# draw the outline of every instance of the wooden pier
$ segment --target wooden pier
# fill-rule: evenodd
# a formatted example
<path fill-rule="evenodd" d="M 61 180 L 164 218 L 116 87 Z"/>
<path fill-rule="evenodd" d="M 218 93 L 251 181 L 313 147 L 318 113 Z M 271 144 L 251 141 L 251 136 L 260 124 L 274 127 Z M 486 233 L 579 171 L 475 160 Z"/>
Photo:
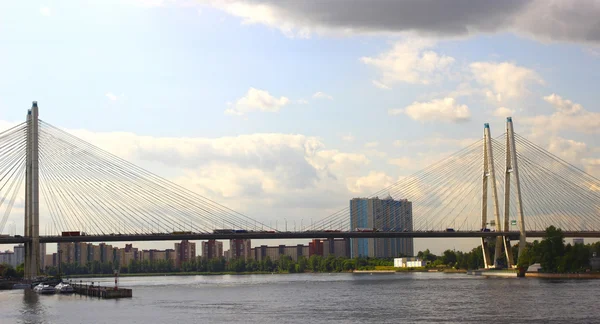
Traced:
<path fill-rule="evenodd" d="M 132 289 L 123 288 L 105 287 L 96 286 L 83 284 L 72 284 L 75 293 L 88 296 L 101 298 L 105 299 L 124 298 L 132 298 Z"/>

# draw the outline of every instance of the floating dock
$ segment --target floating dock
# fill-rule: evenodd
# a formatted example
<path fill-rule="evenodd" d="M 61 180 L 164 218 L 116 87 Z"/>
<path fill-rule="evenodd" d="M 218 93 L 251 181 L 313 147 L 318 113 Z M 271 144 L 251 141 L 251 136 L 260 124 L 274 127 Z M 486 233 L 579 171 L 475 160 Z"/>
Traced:
<path fill-rule="evenodd" d="M 132 289 L 123 288 L 105 287 L 96 286 L 81 284 L 72 284 L 73 289 L 77 294 L 106 299 L 125 298 L 132 298 Z"/>

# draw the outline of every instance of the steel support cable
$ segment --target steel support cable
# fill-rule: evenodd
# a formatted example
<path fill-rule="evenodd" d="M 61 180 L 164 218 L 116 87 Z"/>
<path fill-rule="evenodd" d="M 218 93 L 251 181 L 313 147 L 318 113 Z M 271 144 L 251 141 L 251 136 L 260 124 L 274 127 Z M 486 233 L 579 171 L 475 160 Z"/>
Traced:
<path fill-rule="evenodd" d="M 49 124 L 43 123 L 46 125 L 60 133 L 82 145 L 83 145 L 98 153 L 102 157 L 108 157 L 119 162 L 119 163 L 146 175 L 155 181 L 159 185 L 171 189 L 171 193 L 179 195 L 195 205 L 197 205 L 199 201 L 195 201 L 185 195 L 185 194 L 193 196 L 195 198 L 200 200 L 203 204 L 218 208 L 220 211 L 225 212 L 234 217 L 237 218 L 236 222 L 242 221 L 242 224 L 252 225 L 254 221 L 254 227 L 258 228 L 257 223 L 263 227 L 270 228 L 262 223 L 252 219 L 247 216 L 232 210 L 207 198 L 175 184 L 168 181 L 148 171 L 134 165 L 128 162 L 94 146 Z"/>
<path fill-rule="evenodd" d="M 570 198 L 571 201 L 576 202 L 580 195 L 576 194 L 575 195 L 576 189 L 582 190 L 578 187 L 574 187 L 570 182 L 567 182 L 559 178 L 557 179 L 555 174 L 549 173 L 545 170 L 538 168 L 537 172 L 541 173 L 539 182 L 541 186 L 549 192 L 552 190 L 554 183 L 548 183 L 547 181 L 552 179 L 559 182 L 563 185 L 562 189 L 573 189 L 573 191 L 567 190 L 562 190 L 559 195 L 556 191 L 556 195 L 546 200 L 548 206 L 555 206 L 555 208 L 562 207 L 556 204 L 565 198 Z M 564 210 L 576 213 L 582 218 L 593 222 L 593 216 L 586 214 L 580 209 L 581 204 L 576 204 L 564 205 L 564 203 L 569 203 L 569 201 L 564 201 L 563 206 Z M 569 214 L 561 213 L 567 219 L 569 218 Z M 535 173 L 535 165 L 532 165 Z"/>
<path fill-rule="evenodd" d="M 537 152 L 539 155 L 544 156 L 557 163 L 566 167 L 567 169 L 572 171 L 572 175 L 579 179 L 589 182 L 596 185 L 600 185 L 600 180 L 589 174 L 585 172 L 579 168 L 565 161 L 559 157 L 554 155 L 517 134 L 515 134 L 517 138 L 517 142 L 527 147 L 531 150 Z"/>
<path fill-rule="evenodd" d="M 62 163 L 58 160 L 56 167 L 63 173 L 71 176 L 77 184 L 79 189 L 78 191 L 89 194 L 93 193 L 102 194 L 104 198 L 108 194 L 111 199 L 107 199 L 102 203 L 98 203 L 105 211 L 108 216 L 113 212 L 106 210 L 103 204 L 108 204 L 112 206 L 116 206 L 111 202 L 115 197 L 112 190 L 100 190 L 105 189 L 95 184 L 97 177 L 85 176 L 80 176 L 78 170 L 82 170 L 89 169 L 90 165 L 79 160 L 85 159 L 86 154 L 81 154 L 81 152 L 68 152 L 64 151 L 60 157 L 69 161 L 69 165 L 73 168 L 69 169 L 65 168 L 66 163 Z M 130 219 L 124 218 L 117 214 L 116 216 L 122 224 L 123 222 Z M 137 217 L 129 212 L 127 216 L 134 218 L 137 222 Z M 130 201 L 125 206 L 128 210 L 128 204 L 132 202 Z M 97 199 L 92 198 L 95 203 Z M 143 224 L 143 222 L 139 222 L 139 224 Z M 116 189 L 114 186 L 112 189 Z M 95 195 L 89 195 L 93 197 Z M 108 223 L 113 223 L 112 221 Z"/>
<path fill-rule="evenodd" d="M 140 189 L 145 190 L 149 193 L 149 194 L 153 195 L 155 199 L 160 200 L 160 196 L 158 196 L 152 191 L 147 191 L 148 190 L 140 186 Z M 186 227 L 187 222 L 185 223 L 180 223 L 178 220 L 178 224 L 171 223 L 171 225 L 169 226 L 177 225 L 177 227 L 182 226 Z M 196 218 L 191 218 L 188 216 L 187 215 L 188 220 L 193 222 L 197 222 L 195 223 L 198 224 L 198 219 Z M 146 197 L 142 196 L 141 198 L 143 199 L 147 199 Z M 200 221 L 201 223 L 204 222 L 201 218 Z M 150 201 L 148 202 L 153 202 L 155 203 L 157 201 Z M 170 205 L 167 201 L 165 204 Z M 96 162 L 98 161 L 92 160 L 92 162 Z M 173 208 L 177 208 L 172 206 L 171 206 Z M 157 225 L 159 224 L 157 223 L 156 223 Z"/>
<path fill-rule="evenodd" d="M 430 184 L 425 184 L 424 178 L 425 179 L 433 173 L 435 177 L 435 171 L 440 171 L 436 169 L 432 169 L 429 173 L 424 174 L 420 177 L 410 176 L 396 183 L 395 185 L 388 187 L 388 190 L 393 189 L 394 196 L 400 193 L 406 198 L 414 202 L 412 195 L 415 190 L 420 191 L 424 189 L 423 186 L 430 186 Z M 459 162 L 460 158 L 453 158 L 449 163 L 445 165 L 437 162 L 438 167 L 447 169 L 451 166 Z M 348 219 L 348 215 L 349 207 L 338 212 L 339 216 Z M 438 176 L 443 172 L 438 172 L 437 175 Z M 415 174 L 423 173 L 425 172 L 418 172 Z M 408 183 L 405 184 L 405 179 Z M 333 216 L 336 217 L 335 213 Z"/>
<path fill-rule="evenodd" d="M 198 222 L 198 219 L 196 218 L 195 218 L 188 219 L 192 222 Z M 233 221 L 228 221 L 228 223 L 232 222 Z M 217 220 L 220 221 L 221 221 L 221 219 Z"/>
<path fill-rule="evenodd" d="M 435 228 L 448 218 L 449 213 L 448 210 L 453 210 L 452 206 L 456 201 L 456 197 L 461 195 L 469 188 L 470 182 L 472 182 L 473 174 L 471 178 L 463 179 L 462 183 L 444 183 L 441 187 L 445 189 L 440 193 L 430 193 L 424 201 L 417 202 L 417 206 L 415 209 L 415 214 L 419 215 L 422 209 L 430 209 L 430 203 L 437 198 L 439 202 L 438 206 L 430 210 L 422 217 L 417 217 L 417 223 L 422 225 L 417 227 L 425 230 L 429 230 Z M 466 174 L 472 174 L 472 170 L 478 168 L 471 165 L 467 170 Z M 446 216 L 439 215 L 444 212 Z M 420 227 L 424 225 L 426 227 Z M 452 180 L 457 180 L 453 178 Z"/>
<path fill-rule="evenodd" d="M 472 176 L 461 184 L 451 188 L 455 190 L 454 194 L 450 201 L 441 208 L 434 214 L 433 219 L 438 219 L 438 221 L 438 222 L 433 223 L 434 228 L 442 224 L 454 211 L 458 205 L 462 202 L 464 198 L 468 197 L 478 186 L 473 184 L 476 180 L 476 179 L 480 178 L 480 174 L 478 174 L 474 171 L 479 168 L 473 164 L 466 170 L 465 174 Z M 444 216 L 440 220 L 438 215 L 442 212 L 446 212 L 446 216 Z M 456 201 L 457 197 L 460 197 L 458 201 Z M 446 210 L 451 207 L 450 211 Z"/>
<path fill-rule="evenodd" d="M 565 184 L 569 184 L 570 187 L 579 190 L 580 194 L 586 197 L 588 201 L 593 201 L 596 206 L 600 203 L 600 194 L 597 194 L 587 186 L 583 186 L 579 183 L 577 183 L 572 181 L 576 180 L 569 176 L 568 172 L 575 172 L 569 169 L 565 170 L 561 170 L 551 171 L 545 168 L 544 167 L 546 173 L 550 173 L 556 178 L 560 179 L 561 183 Z"/>
<path fill-rule="evenodd" d="M 520 175 L 524 181 L 522 181 L 523 189 L 522 193 L 524 198 L 530 203 L 528 204 L 524 204 L 525 211 L 530 211 L 525 215 L 533 216 L 532 211 L 537 212 L 543 224 L 543 217 L 544 213 L 538 206 L 535 201 L 546 201 L 539 196 L 538 190 L 533 186 L 537 186 L 536 181 L 538 179 L 535 179 L 528 168 L 527 169 L 528 163 L 521 163 L 522 166 Z"/>
<path fill-rule="evenodd" d="M 463 200 L 458 201 L 453 206 L 452 204 L 456 199 L 458 197 L 464 198 L 465 189 L 464 185 L 471 188 L 467 194 L 469 195 L 475 190 L 481 187 L 476 184 L 472 184 L 480 178 L 483 171 L 481 163 L 477 163 L 478 161 L 482 161 L 482 156 L 480 152 L 475 156 L 476 160 L 474 162 L 466 163 L 470 165 L 468 169 L 462 171 L 460 174 L 472 175 L 471 178 L 467 178 L 467 180 L 463 182 L 463 186 L 458 189 L 456 194 L 448 204 L 444 205 L 441 209 L 441 211 L 445 211 L 449 208 L 453 209 L 445 214 L 447 215 L 438 221 L 439 222 L 434 223 L 432 228 L 435 228 L 441 225 L 452 213 L 456 208 Z M 437 219 L 440 212 L 439 210 L 432 218 Z M 454 223 L 459 215 L 458 215 L 453 219 Z M 496 164 L 498 159 L 496 158 L 494 162 Z M 463 208 L 463 210 L 466 208 L 466 204 Z M 478 173 L 474 172 L 479 169 Z M 481 196 L 481 193 L 478 194 Z M 494 144 L 492 141 L 492 145 Z"/>
<path fill-rule="evenodd" d="M 465 161 L 468 166 L 466 174 L 472 174 L 472 170 L 479 168 L 473 163 L 469 163 L 470 160 L 466 160 L 461 159 L 457 169 L 449 169 L 443 170 L 432 180 L 436 181 L 428 188 L 437 187 L 443 188 L 441 193 L 430 194 L 424 197 L 423 200 L 415 200 L 416 207 L 413 212 L 413 215 L 417 214 L 417 221 L 415 225 L 419 224 L 427 226 L 429 222 L 438 223 L 434 221 L 438 217 L 439 213 L 447 208 L 449 205 L 442 202 L 448 200 L 456 188 L 451 181 L 460 180 L 457 171 L 466 171 L 462 167 Z M 435 199 L 441 202 L 436 209 L 435 208 L 427 212 L 426 216 L 420 217 L 418 216 L 422 209 L 428 209 Z M 463 181 L 462 185 L 463 185 L 471 181 L 469 178 L 467 181 Z M 423 228 L 419 226 L 415 226 L 418 228 Z M 450 198 L 450 202 L 454 201 Z"/>
<path fill-rule="evenodd" d="M 198 221 L 195 219 L 190 219 L 193 221 Z"/>
<path fill-rule="evenodd" d="M 114 220 L 112 220 L 106 215 L 110 213 L 103 204 L 98 203 L 94 195 L 87 195 L 88 197 L 81 194 L 82 192 L 87 194 L 92 191 L 97 192 L 96 190 L 90 188 L 89 186 L 85 187 L 84 184 L 88 179 L 83 179 L 78 175 L 80 169 L 74 168 L 67 170 L 64 166 L 68 164 L 63 161 L 58 161 L 54 162 L 51 158 L 46 163 L 49 168 L 49 174 L 57 175 L 56 176 L 57 183 L 65 185 L 62 190 L 69 192 L 69 194 L 80 208 L 86 211 L 89 216 L 92 212 L 91 218 L 95 220 L 94 216 L 101 218 L 105 225 L 103 226 L 97 222 L 94 223 L 99 227 L 102 227 L 102 231 L 107 230 L 106 226 L 114 225 Z M 79 228 L 83 227 L 80 218 L 79 220 Z M 75 190 L 70 189 L 69 185 L 75 188 Z M 74 160 L 68 160 L 70 165 Z M 81 179 L 84 183 L 79 183 Z M 111 204 L 110 200 L 106 203 Z M 48 149 L 45 145 L 45 150 Z M 80 199 L 74 198 L 79 197 Z"/>
<path fill-rule="evenodd" d="M 387 188 L 388 190 L 393 190 L 394 196 L 400 192 L 408 199 L 412 199 L 412 194 L 415 190 L 420 191 L 424 190 L 424 181 L 427 177 L 432 176 L 434 181 L 444 174 L 453 173 L 451 172 L 440 172 L 448 170 L 455 165 L 459 164 L 463 154 L 464 155 L 472 154 L 473 148 L 476 144 L 469 146 L 470 150 L 461 150 L 459 155 L 458 153 L 442 161 L 440 161 L 434 164 L 435 167 L 429 167 L 406 178 Z M 333 222 L 333 223 L 337 222 L 340 218 L 349 219 L 349 208 L 345 208 L 314 224 L 313 228 L 318 228 Z M 415 177 L 418 173 L 421 177 Z M 383 191 L 379 191 L 378 193 L 385 192 Z M 409 183 L 404 184 L 405 181 Z M 415 205 L 413 199 L 413 206 Z"/>
<path fill-rule="evenodd" d="M 178 227 L 184 225 L 184 226 L 187 224 L 181 223 L 177 224 L 171 223 L 170 226 L 177 225 Z M 155 194 L 155 198 L 159 200 L 160 200 L 160 197 L 157 197 Z M 197 221 L 197 219 L 189 219 L 192 221 Z M 142 196 L 141 198 L 143 199 L 147 199 L 146 197 Z M 92 162 L 96 162 L 98 161 L 92 160 Z M 154 201 L 150 201 L 149 199 L 149 202 L 156 202 Z M 156 225 L 159 225 L 159 223 L 156 223 Z M 113 176 L 115 175 L 113 174 L 112 174 Z M 153 193 L 151 192 L 150 192 L 151 194 Z M 145 211 L 148 212 L 148 210 Z M 103 171 L 105 170 L 100 170 Z M 145 188 L 140 188 L 143 189 Z"/>
<path fill-rule="evenodd" d="M 0 174 L 2 175 L 0 178 L 0 183 L 3 183 L 7 176 L 14 174 L 15 169 L 17 169 L 20 161 L 24 158 L 23 154 L 17 150 L 8 155 L 9 157 L 10 158 L 1 165 L 0 164 L 0 169 L 4 171 Z M 4 187 L 8 181 L 7 179 L 7 182 L 3 184 L 0 188 L 0 193 L 4 188 Z"/>
<path fill-rule="evenodd" d="M 40 164 L 41 170 L 40 175 L 44 177 L 44 180 L 48 186 L 58 193 L 57 197 L 60 197 L 59 204 L 64 204 L 64 210 L 68 210 L 70 212 L 63 215 L 68 216 L 61 219 L 66 223 L 68 229 L 75 229 L 79 227 L 73 225 L 78 223 L 78 219 L 82 217 L 88 217 L 89 224 L 94 225 L 101 231 L 101 227 L 96 222 L 95 217 L 90 217 L 88 209 L 83 209 L 83 211 L 77 206 L 82 206 L 83 204 L 73 193 L 65 189 L 61 184 L 63 181 L 52 172 L 50 160 L 48 160 Z M 40 153 L 45 161 L 45 149 L 41 149 Z M 59 185 L 53 185 L 58 183 Z"/>
<path fill-rule="evenodd" d="M 53 224 L 55 229 L 62 229 L 62 225 L 61 227 L 58 226 L 60 213 L 57 212 L 55 204 L 56 204 L 56 199 L 52 197 L 50 193 L 48 191 L 45 184 L 45 181 L 41 180 L 39 188 L 40 187 L 42 195 L 41 195 L 47 207 Z"/>
<path fill-rule="evenodd" d="M 471 189 L 464 195 L 461 194 L 465 192 L 462 189 L 457 195 L 463 198 L 471 197 L 470 202 L 474 200 L 477 201 L 480 196 L 481 198 L 481 192 L 477 195 L 473 194 L 474 191 L 478 191 L 480 188 L 480 186 L 471 183 L 467 183 L 467 188 Z M 464 207 L 459 211 L 451 222 L 455 224 L 457 219 L 461 216 L 464 211 L 469 204 L 464 204 L 462 199 L 456 203 L 452 209 L 446 215 L 441 221 L 440 219 L 440 224 L 444 222 L 454 211 L 460 204 Z M 480 178 L 479 176 L 470 181 L 475 181 Z M 456 196 L 453 198 L 456 199 Z M 466 222 L 466 215 L 465 220 Z M 455 226 L 452 227 L 455 228 Z M 464 220 L 463 223 L 464 225 Z"/>
<path fill-rule="evenodd" d="M 23 158 L 20 162 L 17 168 L 18 172 L 14 178 L 6 192 L 2 195 L 2 199 L 0 202 L 0 206 L 3 204 L 8 194 L 12 194 L 7 207 L 0 223 L 0 233 L 2 233 L 11 211 L 17 194 L 19 191 L 22 182 L 25 168 L 24 167 L 25 159 Z M 16 183 L 16 189 L 12 190 Z"/>
<path fill-rule="evenodd" d="M 454 154 L 447 157 L 443 159 L 438 161 L 422 170 L 418 171 L 395 183 L 373 194 L 369 198 L 374 197 L 398 187 L 403 186 L 410 185 L 415 182 L 418 182 L 419 177 L 428 175 L 430 173 L 434 172 L 438 167 L 443 166 L 449 161 L 455 163 L 459 160 L 455 157 L 462 155 L 466 150 L 468 152 L 481 141 L 481 140 L 462 149 Z M 346 208 L 329 215 L 322 219 L 311 225 L 312 229 L 316 229 L 321 228 L 321 226 L 327 225 L 329 222 L 339 216 L 340 213 L 342 217 L 348 217 L 349 208 Z"/>
<path fill-rule="evenodd" d="M 548 192 L 552 188 L 553 184 L 547 184 L 547 180 L 553 175 L 545 172 L 540 172 L 540 169 L 536 170 L 535 165 L 531 163 L 525 159 L 523 159 L 525 166 L 531 166 L 530 172 L 537 177 L 535 181 L 538 190 L 532 191 L 535 193 L 537 200 L 543 202 L 543 206 L 553 206 L 553 211 L 548 211 L 544 209 L 540 206 L 540 211 L 541 215 L 546 215 L 546 217 L 550 217 L 554 223 L 558 226 L 562 223 L 561 219 L 559 215 L 562 215 L 562 217 L 569 217 L 565 210 L 556 204 L 558 199 L 561 197 L 549 197 Z M 566 193 L 561 193 L 564 195 Z"/>
<path fill-rule="evenodd" d="M 593 191 L 586 187 L 574 182 L 570 179 L 568 175 L 565 175 L 565 170 L 552 171 L 543 166 L 538 164 L 534 164 L 544 172 L 558 179 L 556 180 L 562 182 L 560 183 L 566 184 L 579 190 L 589 199 L 596 202 L 600 202 L 600 194 L 597 194 Z M 572 170 L 567 170 L 570 171 Z"/>

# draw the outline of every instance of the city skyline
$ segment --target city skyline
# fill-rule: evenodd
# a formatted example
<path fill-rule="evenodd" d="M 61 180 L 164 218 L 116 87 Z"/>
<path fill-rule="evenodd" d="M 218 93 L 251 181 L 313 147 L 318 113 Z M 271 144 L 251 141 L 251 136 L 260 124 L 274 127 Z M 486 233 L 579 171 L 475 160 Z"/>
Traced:
<path fill-rule="evenodd" d="M 284 223 L 304 226 L 346 206 L 349 198 L 368 195 L 480 138 L 482 122 L 489 121 L 494 135 L 503 133 L 503 116 L 513 115 L 519 132 L 598 178 L 600 162 L 597 135 L 600 117 L 594 96 L 595 73 L 600 63 L 596 44 L 582 36 L 590 27 L 588 20 L 570 21 L 560 13 L 568 11 L 565 5 L 553 4 L 558 20 L 575 27 L 559 34 L 549 26 L 535 28 L 524 22 L 537 8 L 546 13 L 544 6 L 501 8 L 502 14 L 515 18 L 515 23 L 492 28 L 473 21 L 461 21 L 451 14 L 445 22 L 455 27 L 442 32 L 434 26 L 399 26 L 394 23 L 324 21 L 305 7 L 307 20 L 301 19 L 283 4 L 266 2 L 267 11 L 260 13 L 253 2 L 218 5 L 189 3 L 185 1 L 137 1 L 94 3 L 85 8 L 76 2 L 51 4 L 33 1 L 25 4 L 0 4 L 0 55 L 5 73 L 0 78 L 0 109 L 4 126 L 24 120 L 23 109 L 38 99 L 44 119 L 141 166 L 252 217 L 283 230 Z M 22 200 L 18 201 L 10 218 L 19 233 L 22 229 Z M 443 244 L 434 240 L 415 240 L 416 249 L 443 250 Z M 476 240 L 456 240 L 456 246 L 465 250 L 477 245 Z M 49 223 L 48 215 L 41 215 L 41 233 Z M 583 3 L 577 10 L 596 12 Z M 481 10 L 470 16 L 489 18 Z"/>

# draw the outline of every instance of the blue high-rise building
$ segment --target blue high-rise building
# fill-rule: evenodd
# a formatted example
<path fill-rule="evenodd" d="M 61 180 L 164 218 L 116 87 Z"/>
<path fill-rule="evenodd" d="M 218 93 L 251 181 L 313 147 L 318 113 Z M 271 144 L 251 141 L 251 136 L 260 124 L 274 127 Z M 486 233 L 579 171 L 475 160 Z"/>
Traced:
<path fill-rule="evenodd" d="M 412 216 L 412 202 L 405 200 L 395 200 L 390 196 L 383 199 L 377 197 L 373 198 L 353 198 L 350 202 L 350 222 L 352 230 L 403 231 L 412 231 L 413 227 Z M 414 249 L 413 238 L 360 238 L 356 239 L 351 239 L 351 257 L 397 257 L 401 255 L 410 256 L 414 255 Z"/>

